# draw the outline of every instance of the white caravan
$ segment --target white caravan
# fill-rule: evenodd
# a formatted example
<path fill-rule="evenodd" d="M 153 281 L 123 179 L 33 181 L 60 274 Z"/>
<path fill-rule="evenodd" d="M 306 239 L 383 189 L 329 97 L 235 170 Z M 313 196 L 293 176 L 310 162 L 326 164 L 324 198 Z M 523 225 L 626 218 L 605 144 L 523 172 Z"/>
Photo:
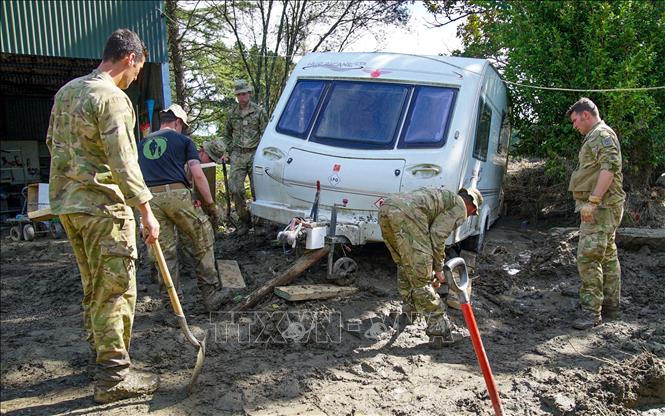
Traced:
<path fill-rule="evenodd" d="M 255 156 L 253 174 L 256 200 L 250 205 L 253 215 L 281 224 L 287 224 L 295 217 L 308 218 L 314 201 L 317 181 L 321 184 L 317 221 L 329 221 L 333 204 L 341 205 L 337 210 L 336 233 L 354 245 L 383 240 L 377 218 L 382 199 L 393 193 L 411 191 L 421 187 L 441 187 L 454 191 L 475 185 L 485 197 L 478 216 L 470 217 L 446 242 L 452 244 L 473 236 L 470 249 L 480 247 L 486 230 L 498 218 L 503 200 L 502 182 L 506 167 L 510 132 L 506 89 L 497 72 L 487 60 L 466 58 L 385 53 L 311 53 L 302 58 L 291 75 L 261 140 Z"/>

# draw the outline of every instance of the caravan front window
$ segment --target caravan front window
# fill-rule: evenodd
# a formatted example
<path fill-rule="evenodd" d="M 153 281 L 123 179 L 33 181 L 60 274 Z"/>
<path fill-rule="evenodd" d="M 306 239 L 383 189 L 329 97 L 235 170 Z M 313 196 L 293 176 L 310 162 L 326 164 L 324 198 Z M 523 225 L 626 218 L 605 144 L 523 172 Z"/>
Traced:
<path fill-rule="evenodd" d="M 420 86 L 416 88 L 415 97 L 407 118 L 406 127 L 403 138 L 398 147 L 402 148 L 407 147 L 440 147 L 444 145 L 447 131 L 456 93 L 456 90 L 447 88 Z"/>
<path fill-rule="evenodd" d="M 296 85 L 287 104 L 284 112 L 278 123 L 278 130 L 291 135 L 304 138 L 307 132 L 324 88 L 324 82 L 317 80 L 301 80 Z"/>
<path fill-rule="evenodd" d="M 393 149 L 399 135 L 398 148 L 440 148 L 445 145 L 448 129 L 455 104 L 457 89 L 445 87 L 360 81 L 301 79 L 296 83 L 277 125 L 277 131 L 295 137 L 337 147 L 363 149 Z"/>
<path fill-rule="evenodd" d="M 334 82 L 317 122 L 311 140 L 315 142 L 343 147 L 383 149 L 392 148 L 397 128 L 409 89 L 406 85 L 360 82 Z"/>

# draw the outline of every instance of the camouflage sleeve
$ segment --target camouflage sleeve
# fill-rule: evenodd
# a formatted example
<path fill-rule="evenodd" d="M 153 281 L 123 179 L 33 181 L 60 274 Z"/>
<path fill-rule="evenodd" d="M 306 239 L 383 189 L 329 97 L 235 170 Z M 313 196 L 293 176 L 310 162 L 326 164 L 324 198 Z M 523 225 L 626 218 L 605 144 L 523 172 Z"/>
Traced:
<path fill-rule="evenodd" d="M 434 271 L 442 271 L 445 258 L 445 242 L 448 237 L 458 226 L 460 222 L 464 217 L 463 213 L 459 212 L 458 206 L 454 206 L 453 208 L 437 216 L 430 228 L 430 237 L 433 256 L 433 267 Z"/>
<path fill-rule="evenodd" d="M 231 111 L 227 115 L 224 132 L 222 136 L 222 141 L 224 144 L 226 151 L 228 152 L 232 149 L 233 137 L 233 125 L 231 121 Z"/>
<path fill-rule="evenodd" d="M 259 134 L 262 135 L 266 128 L 268 121 L 268 117 L 266 112 L 262 107 L 261 111 L 260 122 L 259 128 L 260 126 Z"/>
<path fill-rule="evenodd" d="M 598 150 L 598 161 L 600 165 L 600 169 L 610 171 L 615 173 L 621 170 L 620 152 L 616 142 L 609 134 L 603 134 L 599 137 Z"/>
<path fill-rule="evenodd" d="M 101 141 L 108 159 L 108 163 L 115 182 L 119 187 L 125 198 L 127 206 L 137 206 L 150 200 L 152 196 L 145 183 L 138 162 L 138 155 L 133 130 L 135 120 L 133 110 L 128 102 L 128 98 L 113 96 L 100 103 L 97 116 Z"/>
<path fill-rule="evenodd" d="M 51 155 L 53 154 L 53 151 L 51 147 L 53 142 L 53 125 L 54 117 L 53 110 L 52 108 L 49 119 L 49 124 L 46 137 L 46 144 L 48 148 Z M 57 96 L 56 99 L 57 101 Z"/>

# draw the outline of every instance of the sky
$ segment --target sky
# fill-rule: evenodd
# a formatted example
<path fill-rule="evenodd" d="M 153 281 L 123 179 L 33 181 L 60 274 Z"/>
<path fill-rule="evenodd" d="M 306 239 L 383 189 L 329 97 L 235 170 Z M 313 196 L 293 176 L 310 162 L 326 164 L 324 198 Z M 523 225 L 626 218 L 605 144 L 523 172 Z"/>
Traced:
<path fill-rule="evenodd" d="M 379 51 L 417 54 L 434 55 L 442 54 L 449 55 L 454 49 L 461 49 L 461 41 L 455 37 L 457 26 L 464 21 L 458 21 L 439 28 L 429 28 L 427 22 L 433 22 L 433 17 L 419 1 L 409 6 L 411 10 L 411 16 L 406 28 L 402 29 L 391 28 L 386 35 L 385 41 L 378 43 L 371 34 L 364 37 L 345 50 L 349 52 L 363 52 L 381 50 Z"/>

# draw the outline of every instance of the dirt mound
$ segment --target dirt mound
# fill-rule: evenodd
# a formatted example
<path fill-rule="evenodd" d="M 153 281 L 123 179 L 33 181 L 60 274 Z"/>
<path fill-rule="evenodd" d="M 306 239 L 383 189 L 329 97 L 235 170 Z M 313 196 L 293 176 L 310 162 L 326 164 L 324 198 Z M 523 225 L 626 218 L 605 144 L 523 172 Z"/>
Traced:
<path fill-rule="evenodd" d="M 549 171 L 547 161 L 540 159 L 525 159 L 517 158 L 510 161 L 504 181 L 504 194 L 507 215 L 521 218 L 533 226 L 540 224 L 550 225 L 554 221 L 560 226 L 571 226 L 579 224 L 579 218 L 574 212 L 575 205 L 568 188 L 568 182 L 573 166 L 567 167 L 563 175 L 556 175 Z M 660 228 L 665 227 L 665 186 L 655 185 L 645 190 L 627 192 L 624 215 L 621 226 L 628 227 L 641 227 Z"/>

